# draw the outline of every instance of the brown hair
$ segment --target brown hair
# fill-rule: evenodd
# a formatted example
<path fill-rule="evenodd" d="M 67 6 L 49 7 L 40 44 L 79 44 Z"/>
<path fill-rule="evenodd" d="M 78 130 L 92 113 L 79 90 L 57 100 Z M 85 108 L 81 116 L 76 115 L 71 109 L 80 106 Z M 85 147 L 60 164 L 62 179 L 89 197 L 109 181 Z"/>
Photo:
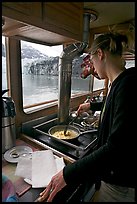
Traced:
<path fill-rule="evenodd" d="M 90 52 L 91 54 L 95 54 L 98 48 L 101 48 L 103 50 L 108 51 L 112 54 L 115 55 L 119 55 L 121 56 L 125 48 L 128 48 L 128 39 L 126 35 L 124 35 L 117 33 L 108 33 L 100 35 L 93 41 L 93 43 L 91 47 Z"/>

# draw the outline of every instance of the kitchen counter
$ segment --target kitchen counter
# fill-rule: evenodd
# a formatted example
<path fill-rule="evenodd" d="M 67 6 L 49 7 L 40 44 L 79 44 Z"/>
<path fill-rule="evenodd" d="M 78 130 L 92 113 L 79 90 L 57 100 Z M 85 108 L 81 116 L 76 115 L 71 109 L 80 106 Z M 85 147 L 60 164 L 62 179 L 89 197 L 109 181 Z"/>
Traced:
<path fill-rule="evenodd" d="M 19 199 L 19 202 L 31 202 L 35 201 L 35 200 L 39 195 L 39 193 L 44 189 L 35 189 L 31 188 L 31 185 L 26 183 L 22 177 L 16 176 L 15 177 L 15 172 L 17 164 L 18 163 L 11 163 L 7 162 L 4 158 L 4 154 L 2 154 L 2 173 L 9 178 L 12 182 L 15 188 L 16 193 Z M 20 145 L 27 146 L 31 147 L 33 151 L 40 150 L 40 147 L 32 146 L 33 145 L 26 142 L 21 139 L 17 139 L 16 142 L 16 146 Z"/>
<path fill-rule="evenodd" d="M 3 156 L 2 161 L 2 173 L 4 173 L 13 183 L 15 187 L 16 191 L 17 194 L 19 198 L 19 202 L 35 202 L 35 200 L 39 197 L 39 193 L 43 191 L 43 188 L 32 188 L 31 185 L 26 183 L 23 178 L 16 176 L 15 175 L 16 165 L 18 164 L 14 163 L 10 163 L 6 161 L 5 160 Z M 88 201 L 89 198 L 88 197 L 92 195 L 94 193 L 94 189 L 93 184 L 89 184 L 91 183 L 77 186 L 67 186 L 55 196 L 55 202 L 62 202 L 60 201 L 66 202 L 79 201 L 84 199 Z M 28 135 L 21 134 L 20 138 L 16 140 L 16 145 L 23 145 L 31 147 L 33 151 L 48 149 L 50 149 L 43 144 L 27 136 Z M 71 163 L 75 161 L 74 160 L 68 157 L 66 157 L 59 152 L 54 150 L 53 152 L 56 156 L 63 157 L 64 159 L 65 164 Z M 82 199 L 82 195 L 84 196 Z M 87 194 L 91 193 L 90 194 L 90 195 Z"/>
<path fill-rule="evenodd" d="M 32 188 L 31 185 L 27 184 L 24 180 L 24 179 L 18 176 L 15 176 L 15 172 L 17 164 L 18 163 L 11 163 L 7 162 L 4 158 L 4 154 L 2 154 L 2 173 L 8 177 L 13 183 L 15 187 L 16 192 L 19 198 L 19 202 L 33 202 L 38 198 L 39 194 L 43 189 L 44 188 Z M 27 136 L 23 134 L 22 133 L 20 138 L 16 140 L 16 146 L 20 145 L 27 146 L 31 147 L 33 151 L 48 149 L 46 146 L 38 142 Z M 70 161 L 67 157 L 65 160 L 65 163 L 74 162 L 70 159 Z M 62 157 L 64 155 L 61 155 L 57 152 L 53 152 L 58 156 Z"/>

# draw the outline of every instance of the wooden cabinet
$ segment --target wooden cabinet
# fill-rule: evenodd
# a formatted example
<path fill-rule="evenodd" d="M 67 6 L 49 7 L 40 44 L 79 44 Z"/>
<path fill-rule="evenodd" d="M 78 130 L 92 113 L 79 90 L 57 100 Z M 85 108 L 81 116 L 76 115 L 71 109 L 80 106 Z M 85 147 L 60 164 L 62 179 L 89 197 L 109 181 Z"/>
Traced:
<path fill-rule="evenodd" d="M 18 19 L 23 20 L 22 17 L 23 13 L 27 18 L 29 16 L 31 18 L 42 18 L 42 13 L 41 6 L 42 8 L 41 2 L 25 2 L 27 3 L 21 2 L 3 2 L 2 4 L 2 8 L 5 9 L 7 9 L 7 11 L 11 11 L 8 13 L 7 14 L 13 18 L 17 18 L 18 15 Z M 29 18 L 28 21 L 30 21 Z M 6 10 L 4 11 L 6 12 Z"/>
<path fill-rule="evenodd" d="M 54 45 L 66 43 L 70 43 L 76 41 L 82 41 L 83 31 L 83 3 L 81 2 L 75 3 L 77 2 L 24 2 L 26 3 L 20 2 L 2 2 L 2 16 L 6 18 L 7 23 L 3 26 L 2 31 L 5 36 L 12 36 L 17 37 L 31 41 L 40 42 L 45 43 L 50 45 Z"/>
<path fill-rule="evenodd" d="M 43 7 L 42 5 L 43 11 L 43 21 L 46 27 L 49 27 L 51 31 L 56 32 L 65 36 L 75 39 L 79 41 L 82 41 L 83 21 L 83 3 L 79 2 L 78 3 L 74 2 L 43 2 Z"/>
<path fill-rule="evenodd" d="M 36 25 L 38 24 L 37 20 L 40 20 L 41 22 L 42 16 L 42 7 L 41 2 L 24 2 L 26 3 L 20 2 L 3 2 L 2 5 L 2 15 L 6 16 L 6 17 L 20 21 L 20 22 L 29 24 Z"/>

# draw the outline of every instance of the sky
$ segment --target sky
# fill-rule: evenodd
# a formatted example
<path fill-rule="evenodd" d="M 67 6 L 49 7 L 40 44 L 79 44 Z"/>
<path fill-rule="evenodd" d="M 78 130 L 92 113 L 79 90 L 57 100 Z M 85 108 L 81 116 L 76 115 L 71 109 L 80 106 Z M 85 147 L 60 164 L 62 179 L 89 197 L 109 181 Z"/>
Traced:
<path fill-rule="evenodd" d="M 63 46 L 62 45 L 58 46 L 49 46 L 41 45 L 34 43 L 29 43 L 30 45 L 41 52 L 47 55 L 48 56 L 57 57 L 55 56 L 60 56 L 60 54 L 61 54 L 63 50 Z M 4 45 L 4 38 L 2 35 L 2 42 Z M 26 42 L 27 43 L 28 45 L 28 42 Z"/>
<path fill-rule="evenodd" d="M 54 56 L 52 57 L 60 56 L 60 55 L 63 50 L 61 49 L 63 49 L 62 46 L 48 46 L 42 45 L 31 43 L 31 46 L 43 53 L 49 56 Z"/>

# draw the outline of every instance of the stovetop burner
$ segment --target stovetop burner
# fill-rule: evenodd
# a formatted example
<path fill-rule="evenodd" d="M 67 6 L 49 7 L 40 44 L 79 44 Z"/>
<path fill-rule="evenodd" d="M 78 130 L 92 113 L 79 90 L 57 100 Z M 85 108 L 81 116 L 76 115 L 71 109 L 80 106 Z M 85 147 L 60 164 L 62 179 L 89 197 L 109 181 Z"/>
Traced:
<path fill-rule="evenodd" d="M 39 125 L 33 127 L 34 129 L 34 137 L 39 141 L 66 155 L 76 160 L 77 159 L 84 157 L 87 154 L 93 151 L 95 148 L 97 141 L 97 129 L 92 128 L 90 127 L 87 131 L 87 127 L 86 130 L 81 125 L 77 123 L 73 123 L 73 126 L 77 127 L 80 131 L 81 133 L 78 138 L 69 141 L 65 141 L 57 138 L 51 137 L 48 133 L 49 128 L 53 127 L 53 126 L 57 125 L 58 120 L 59 119 L 55 118 Z"/>

